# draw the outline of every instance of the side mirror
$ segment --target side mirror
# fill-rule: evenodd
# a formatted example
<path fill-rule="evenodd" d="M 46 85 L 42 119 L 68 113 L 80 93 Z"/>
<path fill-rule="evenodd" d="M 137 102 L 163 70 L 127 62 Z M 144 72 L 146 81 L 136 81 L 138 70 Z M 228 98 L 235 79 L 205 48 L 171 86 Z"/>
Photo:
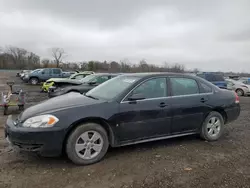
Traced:
<path fill-rule="evenodd" d="M 42 70 L 41 74 L 45 74 L 44 70 L 43 72 Z"/>
<path fill-rule="evenodd" d="M 74 77 L 72 78 L 70 79 L 77 79 Z"/>
<path fill-rule="evenodd" d="M 145 96 L 141 93 L 137 93 L 139 94 L 133 94 L 129 97 L 128 98 L 129 101 L 133 101 L 145 99 Z"/>

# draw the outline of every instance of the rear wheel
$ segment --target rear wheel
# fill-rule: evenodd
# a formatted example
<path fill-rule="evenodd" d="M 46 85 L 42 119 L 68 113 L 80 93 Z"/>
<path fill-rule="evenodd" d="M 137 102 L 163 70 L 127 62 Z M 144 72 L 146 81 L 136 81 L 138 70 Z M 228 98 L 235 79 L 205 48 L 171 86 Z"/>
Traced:
<path fill-rule="evenodd" d="M 244 96 L 244 91 L 241 89 L 237 89 L 236 92 L 238 96 Z"/>
<path fill-rule="evenodd" d="M 95 163 L 101 160 L 105 155 L 108 149 L 109 145 L 108 137 L 106 132 L 105 129 L 98 124 L 94 123 L 87 123 L 79 126 L 70 134 L 67 140 L 66 147 L 66 151 L 68 158 L 76 164 L 82 165 L 86 165 Z"/>
<path fill-rule="evenodd" d="M 224 124 L 224 120 L 221 114 L 217 112 L 211 112 L 206 118 L 203 123 L 201 130 L 200 136 L 204 139 L 208 141 L 214 141 L 218 140 L 221 136 L 223 132 Z"/>
<path fill-rule="evenodd" d="M 32 78 L 31 77 L 30 82 L 32 85 L 37 85 L 39 81 L 38 78 Z"/>

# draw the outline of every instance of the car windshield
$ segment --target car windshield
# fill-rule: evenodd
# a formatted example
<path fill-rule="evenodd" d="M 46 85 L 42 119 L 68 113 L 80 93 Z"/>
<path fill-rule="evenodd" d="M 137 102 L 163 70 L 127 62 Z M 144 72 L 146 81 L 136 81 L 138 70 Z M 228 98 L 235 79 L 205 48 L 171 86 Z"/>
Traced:
<path fill-rule="evenodd" d="M 89 96 L 93 98 L 99 99 L 109 100 L 113 99 L 119 95 L 132 85 L 135 82 L 141 78 L 139 77 L 132 76 L 128 76 L 122 75 L 124 76 L 118 76 L 114 78 L 109 80 L 98 86 L 86 93 L 86 96 Z"/>
<path fill-rule="evenodd" d="M 85 83 L 89 82 L 90 81 L 96 77 L 98 75 L 89 75 L 80 80 L 80 82 Z"/>
<path fill-rule="evenodd" d="M 71 74 L 72 75 L 68 78 L 70 79 L 74 78 L 77 74 L 80 74 L 78 73 L 75 73 Z"/>
<path fill-rule="evenodd" d="M 38 72 L 39 72 L 43 69 L 38 69 L 31 71 L 31 73 Z"/>

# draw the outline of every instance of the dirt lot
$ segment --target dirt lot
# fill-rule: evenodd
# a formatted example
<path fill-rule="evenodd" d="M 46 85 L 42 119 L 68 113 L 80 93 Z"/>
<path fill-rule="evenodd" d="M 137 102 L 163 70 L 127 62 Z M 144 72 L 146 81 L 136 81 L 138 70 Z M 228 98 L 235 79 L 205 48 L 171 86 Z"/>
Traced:
<path fill-rule="evenodd" d="M 194 136 L 182 138 L 160 141 L 113 149 L 110 149 L 104 160 L 96 164 L 88 166 L 77 166 L 68 161 L 66 157 L 56 158 L 45 158 L 19 153 L 11 149 L 7 144 L 4 139 L 3 129 L 6 118 L 0 109 L 0 188 L 4 187 L 13 188 L 47 188 L 76 188 L 85 187 L 101 188 L 112 187 L 117 188 L 124 187 L 148 187 L 152 188 L 169 187 L 187 188 L 192 187 L 200 187 L 204 188 L 209 187 L 230 187 L 234 188 L 241 187 L 250 187 L 250 106 L 250 98 L 245 97 L 241 99 L 242 111 L 239 119 L 233 123 L 227 125 L 224 135 L 219 141 L 211 143 L 205 142 Z M 5 74 L 1 73 L 0 84 L 0 91 L 7 88 L 4 85 L 7 79 L 15 79 L 18 87 L 22 87 L 25 91 L 29 91 L 28 96 L 28 105 L 32 105 L 42 100 L 46 99 L 46 95 L 39 92 L 39 87 L 34 87 L 25 85 L 12 74 L 8 73 Z M 12 113 L 19 113 L 14 108 Z"/>

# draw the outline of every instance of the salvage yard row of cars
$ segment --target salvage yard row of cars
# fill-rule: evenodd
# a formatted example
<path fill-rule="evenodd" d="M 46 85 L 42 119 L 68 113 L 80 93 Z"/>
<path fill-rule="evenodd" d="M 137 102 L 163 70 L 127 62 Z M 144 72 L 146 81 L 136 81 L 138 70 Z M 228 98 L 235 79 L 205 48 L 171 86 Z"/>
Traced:
<path fill-rule="evenodd" d="M 168 73 L 140 73 L 122 74 L 92 73 L 79 80 L 83 84 L 66 86 L 72 88 L 92 86 L 91 88 L 80 92 L 61 93 L 64 94 L 52 98 L 26 109 L 16 118 L 9 116 L 6 123 L 5 130 L 6 139 L 16 148 L 23 150 L 37 153 L 43 156 L 58 156 L 65 152 L 69 159 L 76 164 L 83 165 L 95 163 L 103 159 L 109 147 L 115 147 L 183 136 L 197 134 L 203 139 L 210 141 L 215 141 L 220 138 L 226 125 L 227 124 L 237 119 L 240 113 L 239 96 L 233 91 L 220 88 L 203 78 L 186 74 Z"/>
<path fill-rule="evenodd" d="M 42 89 L 43 92 L 48 92 L 48 95 L 50 98 L 71 92 L 85 93 L 91 89 L 108 80 L 120 74 L 99 73 L 95 75 L 93 71 L 75 72 L 64 72 L 58 68 L 46 68 L 44 69 L 38 69 L 31 71 L 25 70 L 16 74 L 23 80 L 28 83 L 35 85 L 39 83 L 43 82 Z M 239 76 L 233 76 L 225 79 L 222 75 L 215 73 L 207 72 L 197 73 L 196 75 L 212 83 L 222 89 L 234 90 L 239 96 L 246 96 L 250 95 L 250 78 L 239 78 Z"/>

